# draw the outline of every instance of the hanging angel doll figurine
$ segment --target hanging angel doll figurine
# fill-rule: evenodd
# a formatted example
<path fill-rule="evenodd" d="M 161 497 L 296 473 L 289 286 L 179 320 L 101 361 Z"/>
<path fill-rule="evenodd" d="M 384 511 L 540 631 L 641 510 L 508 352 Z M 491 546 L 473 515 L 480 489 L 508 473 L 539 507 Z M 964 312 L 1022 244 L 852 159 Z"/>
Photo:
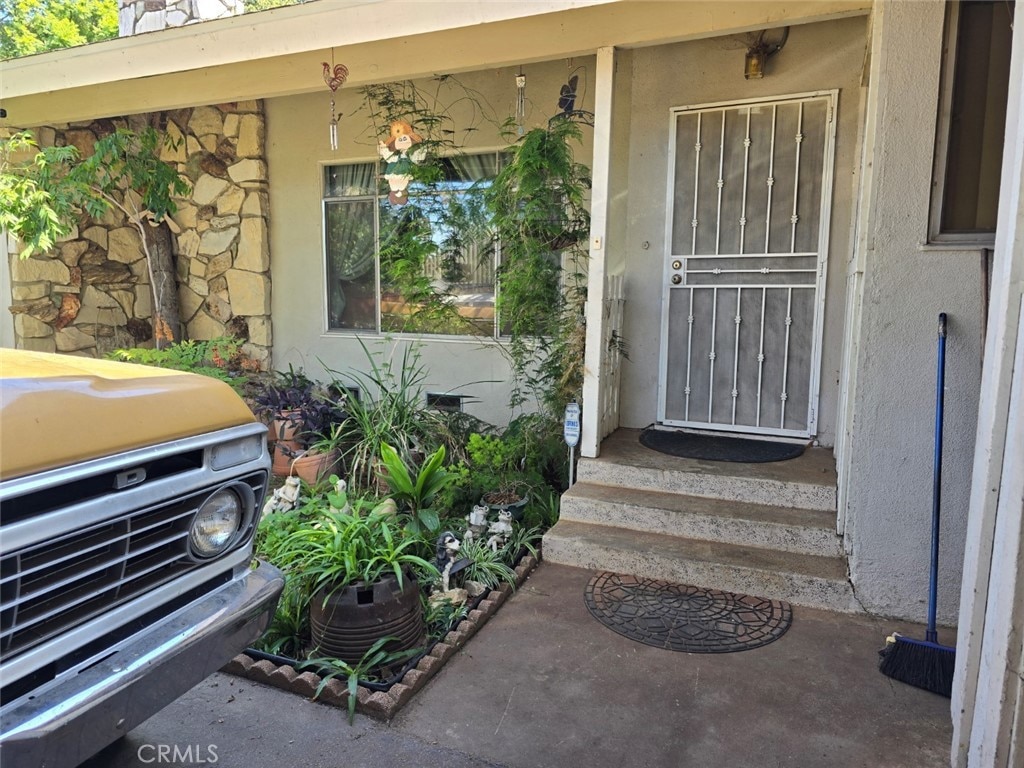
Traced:
<path fill-rule="evenodd" d="M 390 189 L 389 200 L 393 205 L 405 205 L 408 201 L 407 188 L 413 177 L 411 169 L 425 158 L 426 152 L 422 147 L 414 149 L 415 145 L 421 143 L 422 139 L 414 130 L 411 124 L 401 119 L 390 124 L 390 140 L 378 142 L 378 152 L 386 164 L 383 176 L 387 181 Z"/>

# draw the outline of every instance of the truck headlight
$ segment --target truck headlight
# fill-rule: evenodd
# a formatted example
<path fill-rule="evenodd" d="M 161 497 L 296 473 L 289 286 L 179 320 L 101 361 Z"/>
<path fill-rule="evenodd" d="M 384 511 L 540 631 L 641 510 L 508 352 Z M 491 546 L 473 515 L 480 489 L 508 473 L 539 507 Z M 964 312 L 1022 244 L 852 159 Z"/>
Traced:
<path fill-rule="evenodd" d="M 232 545 L 241 529 L 246 515 L 245 504 L 233 488 L 223 488 L 207 498 L 198 511 L 193 520 L 190 531 L 190 548 L 194 557 L 205 559 L 211 558 L 223 553 Z"/>

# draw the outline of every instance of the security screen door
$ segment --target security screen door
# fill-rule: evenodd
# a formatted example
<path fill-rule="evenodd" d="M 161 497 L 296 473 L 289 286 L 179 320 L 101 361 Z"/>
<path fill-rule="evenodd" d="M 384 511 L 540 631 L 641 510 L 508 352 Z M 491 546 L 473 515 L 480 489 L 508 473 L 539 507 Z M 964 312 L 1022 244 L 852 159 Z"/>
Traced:
<path fill-rule="evenodd" d="M 672 109 L 669 154 L 669 192 L 662 322 L 659 419 L 662 424 L 771 435 L 808 436 L 815 434 L 834 143 L 836 91 L 790 96 L 769 102 L 742 102 Z"/>

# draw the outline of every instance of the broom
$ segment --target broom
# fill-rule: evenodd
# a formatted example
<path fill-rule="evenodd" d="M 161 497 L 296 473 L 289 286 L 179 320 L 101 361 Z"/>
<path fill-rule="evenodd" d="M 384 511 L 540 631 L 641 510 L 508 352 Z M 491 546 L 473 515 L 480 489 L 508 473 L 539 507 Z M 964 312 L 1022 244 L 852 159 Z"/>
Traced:
<path fill-rule="evenodd" d="M 917 640 L 895 633 L 887 638 L 886 646 L 880 653 L 879 670 L 893 679 L 951 698 L 955 659 L 955 648 L 938 644 L 936 626 L 937 582 L 938 568 L 943 415 L 946 330 L 946 314 L 940 312 L 938 330 L 938 350 L 933 488 L 932 528 L 927 628 L 924 640 Z"/>

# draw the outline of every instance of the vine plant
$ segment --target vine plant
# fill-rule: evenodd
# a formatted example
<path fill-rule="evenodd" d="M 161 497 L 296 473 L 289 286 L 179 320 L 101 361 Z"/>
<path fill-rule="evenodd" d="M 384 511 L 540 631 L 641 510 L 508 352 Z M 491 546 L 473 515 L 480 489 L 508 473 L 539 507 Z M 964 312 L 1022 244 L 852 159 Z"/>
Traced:
<path fill-rule="evenodd" d="M 559 417 L 566 404 L 581 393 L 585 339 L 586 261 L 590 222 L 587 199 L 591 185 L 589 169 L 575 160 L 574 145 L 582 139 L 581 118 L 574 113 L 555 116 L 546 126 L 530 130 L 514 145 L 511 160 L 500 172 L 485 196 L 502 250 L 499 272 L 498 312 L 504 329 L 510 337 L 509 351 L 515 376 L 511 406 L 522 406 L 532 393 L 549 414 Z"/>
<path fill-rule="evenodd" d="M 440 256 L 443 269 L 453 278 L 466 242 L 488 242 L 491 249 L 483 257 L 493 258 L 495 247 L 499 248 L 497 310 L 513 372 L 512 407 L 517 410 L 533 397 L 546 412 L 559 417 L 566 403 L 581 396 L 585 337 L 586 261 L 590 222 L 588 199 L 591 183 L 589 168 L 575 160 L 574 148 L 582 139 L 582 125 L 592 125 L 589 111 L 569 111 L 551 118 L 546 125 L 517 136 L 517 125 L 506 121 L 504 135 L 511 141 L 510 156 L 491 185 L 475 196 L 424 195 L 422 200 L 440 200 L 440 206 L 421 208 L 414 197 L 382 223 L 380 255 L 383 281 L 397 289 L 406 302 L 417 307 L 413 326 L 388 330 L 415 330 L 442 323 L 479 332 L 468 319 L 460 317 L 450 297 L 427 279 L 424 268 L 429 258 Z M 442 106 L 441 88 L 461 84 L 440 76 L 434 94 L 406 82 L 377 85 L 362 89 L 375 137 L 384 136 L 392 120 L 407 120 L 422 136 L 427 158 L 411 170 L 415 182 L 429 192 L 446 179 L 445 156 L 459 153 L 466 137 L 490 117 L 472 92 L 464 89 L 454 103 Z M 468 126 L 455 129 L 451 107 L 465 99 L 473 104 Z M 445 236 L 435 239 L 439 227 Z"/>

